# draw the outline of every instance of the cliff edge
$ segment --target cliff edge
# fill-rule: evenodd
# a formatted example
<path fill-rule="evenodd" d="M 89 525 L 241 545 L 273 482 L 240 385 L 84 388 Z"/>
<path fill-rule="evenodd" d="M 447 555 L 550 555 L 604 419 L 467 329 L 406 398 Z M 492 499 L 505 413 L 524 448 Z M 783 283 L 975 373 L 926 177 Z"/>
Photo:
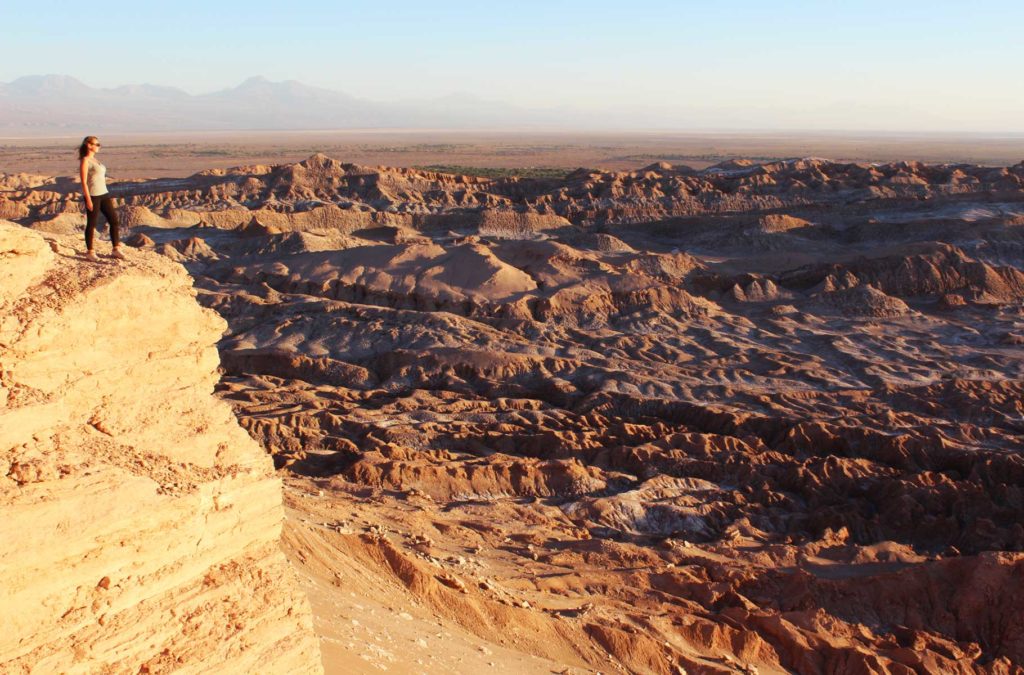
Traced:
<path fill-rule="evenodd" d="M 0 521 L 0 671 L 29 673 L 70 672 L 201 672 L 320 673 L 322 669 L 309 608 L 278 545 L 283 515 L 281 487 L 270 459 L 238 425 L 229 407 L 212 396 L 219 359 L 214 345 L 226 327 L 223 319 L 196 304 L 190 278 L 181 267 L 152 254 L 130 252 L 129 260 L 86 263 L 58 243 L 16 225 L 0 222 L 0 504 L 5 515 Z"/>

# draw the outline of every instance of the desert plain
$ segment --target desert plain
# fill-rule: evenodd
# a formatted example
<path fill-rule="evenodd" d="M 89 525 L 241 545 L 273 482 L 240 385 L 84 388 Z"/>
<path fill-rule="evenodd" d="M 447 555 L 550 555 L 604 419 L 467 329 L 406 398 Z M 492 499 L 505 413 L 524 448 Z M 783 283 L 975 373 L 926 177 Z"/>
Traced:
<path fill-rule="evenodd" d="M 202 303 L 225 319 L 217 394 L 275 463 L 285 487 L 284 549 L 309 597 L 326 672 L 1015 673 L 1024 669 L 1024 402 L 1024 140 L 749 136 L 479 136 L 311 132 L 210 138 L 103 138 L 131 256 L 162 255 L 185 266 Z M 0 216 L 53 238 L 58 251 L 72 257 L 84 218 L 61 142 L 34 140 L 3 143 Z"/>
<path fill-rule="evenodd" d="M 769 161 L 798 157 L 822 157 L 845 162 L 892 162 L 911 160 L 935 163 L 958 162 L 996 166 L 1012 165 L 1024 157 L 1024 134 L 887 134 L 827 132 L 704 132 L 700 133 L 658 132 L 568 132 L 531 129 L 517 131 L 369 130 L 139 133 L 102 135 L 104 160 L 114 179 L 182 177 L 204 170 L 250 164 L 277 164 L 298 162 L 317 152 L 359 165 L 403 167 L 457 167 L 504 170 L 519 173 L 549 175 L 555 170 L 585 168 L 632 170 L 662 161 L 702 168 L 733 158 Z M 0 137 L 0 172 L 61 176 L 77 173 L 75 151 L 82 137 L 69 135 L 61 137 Z"/>

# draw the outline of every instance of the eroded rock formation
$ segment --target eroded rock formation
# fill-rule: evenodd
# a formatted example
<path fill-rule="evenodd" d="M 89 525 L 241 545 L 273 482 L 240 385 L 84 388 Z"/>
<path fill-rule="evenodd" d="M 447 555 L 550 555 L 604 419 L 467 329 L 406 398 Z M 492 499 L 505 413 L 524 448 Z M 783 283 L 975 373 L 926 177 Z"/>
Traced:
<path fill-rule="evenodd" d="M 403 613 L 473 635 L 496 653 L 542 658 L 523 672 L 557 663 L 584 670 L 650 672 L 1019 673 L 1024 662 L 1020 585 L 1024 553 L 1024 463 L 1021 458 L 1024 360 L 1024 164 L 1008 167 L 846 164 L 810 159 L 760 164 L 736 161 L 699 171 L 666 163 L 631 172 L 576 171 L 559 180 L 485 179 L 402 169 L 359 167 L 317 155 L 297 165 L 247 167 L 122 186 L 138 244 L 185 264 L 204 303 L 227 320 L 219 392 L 285 473 L 292 517 L 286 534 L 292 559 L 315 584 L 320 630 L 356 655 L 370 634 L 335 618 L 354 607 L 349 597 L 409 609 Z M 61 180 L 9 177 L 7 209 L 30 227 L 55 231 L 82 219 Z M 432 632 L 393 650 L 361 652 L 366 662 L 427 669 L 440 646 Z"/>
<path fill-rule="evenodd" d="M 154 255 L 134 255 L 129 262 L 85 263 L 71 249 L 12 223 L 0 223 L 0 499 L 5 517 L 0 521 L 0 671 L 7 673 L 322 672 L 308 606 L 279 547 L 282 513 L 280 484 L 266 456 L 236 423 L 229 407 L 211 396 L 219 362 L 215 344 L 225 327 L 221 317 L 197 305 L 185 270 Z"/>

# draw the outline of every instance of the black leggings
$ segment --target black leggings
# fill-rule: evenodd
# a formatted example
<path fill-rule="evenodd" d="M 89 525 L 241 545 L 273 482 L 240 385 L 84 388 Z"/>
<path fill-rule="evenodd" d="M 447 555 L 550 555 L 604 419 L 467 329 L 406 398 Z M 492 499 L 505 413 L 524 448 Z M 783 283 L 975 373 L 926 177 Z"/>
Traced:
<path fill-rule="evenodd" d="M 92 197 L 93 209 L 87 211 L 87 223 L 85 233 L 87 249 L 92 251 L 94 234 L 99 218 L 101 210 L 110 227 L 110 236 L 113 247 L 119 246 L 119 219 L 113 201 L 113 197 L 108 193 L 101 195 Z"/>

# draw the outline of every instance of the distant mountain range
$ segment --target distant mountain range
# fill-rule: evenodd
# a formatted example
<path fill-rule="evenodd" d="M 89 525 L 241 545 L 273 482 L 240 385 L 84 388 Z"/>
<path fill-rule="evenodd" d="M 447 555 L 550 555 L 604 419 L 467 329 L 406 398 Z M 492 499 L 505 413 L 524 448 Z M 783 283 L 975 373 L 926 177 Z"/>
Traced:
<path fill-rule="evenodd" d="M 456 94 L 434 99 L 396 103 L 375 102 L 294 81 L 273 82 L 261 77 L 251 77 L 236 87 L 196 96 L 175 88 L 143 84 L 104 89 L 93 88 L 72 77 L 61 75 L 26 76 L 0 86 L 0 135 L 28 135 L 60 133 L 227 130 L 286 130 L 364 128 L 463 128 L 564 126 L 565 114 L 525 109 L 464 94 Z"/>
<path fill-rule="evenodd" d="M 941 111 L 912 111 L 898 105 L 882 106 L 852 103 L 808 102 L 798 112 L 778 107 L 724 106 L 696 98 L 684 104 L 646 103 L 609 95 L 607 104 L 599 108 L 562 104 L 556 107 L 528 108 L 459 92 L 426 99 L 386 102 L 369 100 L 291 80 L 276 82 L 253 76 L 237 86 L 196 96 L 172 87 L 140 84 L 97 89 L 67 75 L 33 75 L 0 84 L 0 137 L 10 137 L 121 132 L 368 129 L 430 129 L 673 130 L 843 130 L 843 120 L 856 110 L 861 131 L 966 131 L 973 127 L 960 120 L 943 118 Z M 1016 129 L 1012 124 L 1002 131 Z"/>

